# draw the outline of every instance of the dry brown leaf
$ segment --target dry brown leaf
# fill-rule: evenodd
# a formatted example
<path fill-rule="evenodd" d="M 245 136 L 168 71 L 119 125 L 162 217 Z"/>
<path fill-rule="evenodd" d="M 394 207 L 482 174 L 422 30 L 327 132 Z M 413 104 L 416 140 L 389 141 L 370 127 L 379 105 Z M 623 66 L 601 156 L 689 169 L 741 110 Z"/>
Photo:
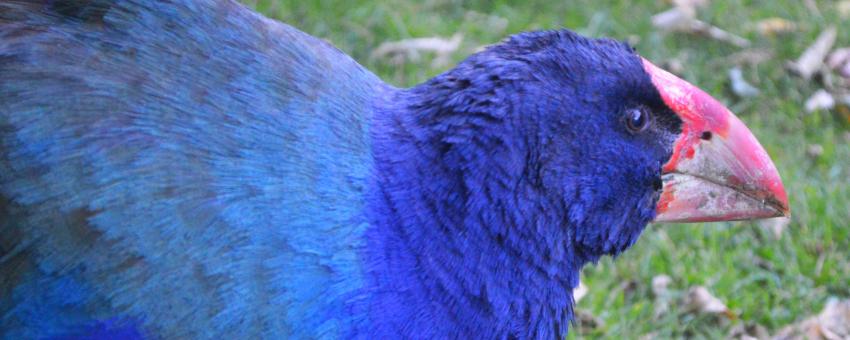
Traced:
<path fill-rule="evenodd" d="M 773 50 L 769 49 L 747 49 L 730 55 L 726 58 L 733 64 L 738 65 L 745 65 L 756 66 L 766 61 L 773 59 L 775 54 Z"/>
<path fill-rule="evenodd" d="M 736 317 L 721 300 L 715 297 L 703 286 L 698 286 L 690 289 L 685 299 L 685 304 L 690 311 L 695 312 L 711 314 L 720 314 L 724 315 L 730 319 L 734 319 Z"/>
<path fill-rule="evenodd" d="M 690 289 L 686 298 L 686 305 L 692 310 L 707 313 L 723 313 L 729 310 L 727 306 L 719 299 L 710 294 L 710 292 L 704 286 L 698 286 Z"/>
<path fill-rule="evenodd" d="M 666 4 L 678 7 L 695 8 L 699 7 L 700 8 L 709 6 L 710 0 L 663 0 Z"/>
<path fill-rule="evenodd" d="M 708 6 L 710 0 L 674 0 L 671 2 L 674 6 L 681 7 L 692 7 L 690 8 L 704 7 Z"/>
<path fill-rule="evenodd" d="M 820 314 L 784 328 L 772 338 L 775 340 L 796 340 L 800 339 L 821 340 L 821 339 L 830 340 L 850 339 L 850 299 L 840 301 L 836 299 L 830 299 Z"/>
<path fill-rule="evenodd" d="M 573 291 L 574 302 L 576 303 L 580 300 L 585 296 L 586 296 L 589 290 L 587 286 L 580 281 L 578 287 L 576 287 Z"/>
<path fill-rule="evenodd" d="M 653 26 L 663 31 L 676 32 L 682 31 L 687 32 L 691 29 L 692 23 L 695 19 L 695 12 L 692 8 L 676 6 L 666 11 L 654 15 L 651 19 Z"/>
<path fill-rule="evenodd" d="M 420 58 L 419 52 L 433 52 L 436 56 L 433 62 L 432 66 L 437 67 L 445 66 L 449 61 L 450 55 L 458 49 L 463 39 L 463 34 L 455 34 L 451 38 L 447 39 L 439 37 L 417 38 L 390 42 L 385 42 L 379 45 L 371 54 L 371 58 L 383 58 L 390 57 L 394 63 L 401 63 L 407 60 L 416 61 Z"/>
<path fill-rule="evenodd" d="M 818 144 L 809 144 L 806 149 L 806 153 L 809 157 L 813 158 L 817 158 L 823 155 L 824 151 L 824 149 L 822 145 Z"/>
<path fill-rule="evenodd" d="M 786 217 L 778 217 L 776 218 L 772 218 L 760 220 L 759 224 L 762 228 L 767 229 L 771 232 L 776 239 L 780 239 L 784 231 L 791 222 L 790 218 Z"/>
<path fill-rule="evenodd" d="M 750 97 L 757 96 L 760 92 L 760 90 L 749 83 L 744 79 L 743 74 L 741 68 L 735 67 L 729 70 L 729 77 L 730 79 L 732 92 L 739 97 Z"/>
<path fill-rule="evenodd" d="M 730 329 L 727 339 L 755 340 L 760 339 L 769 339 L 770 335 L 767 329 L 763 326 L 758 324 L 744 323 L 740 323 Z"/>
<path fill-rule="evenodd" d="M 782 18 L 774 17 L 761 20 L 755 24 L 755 30 L 760 34 L 764 36 L 773 36 L 786 33 L 792 32 L 797 30 L 797 24 L 791 21 Z"/>
<path fill-rule="evenodd" d="M 833 70 L 840 75 L 845 78 L 850 78 L 850 47 L 835 49 L 826 59 L 827 60 L 826 64 Z"/>
<path fill-rule="evenodd" d="M 655 297 L 654 306 L 654 315 L 657 320 L 663 315 L 666 314 L 669 308 L 671 297 L 669 291 L 669 286 L 672 282 L 672 279 L 666 275 L 659 275 L 652 278 L 652 290 Z"/>
<path fill-rule="evenodd" d="M 806 112 L 811 113 L 820 110 L 829 110 L 835 106 L 836 102 L 832 94 L 823 89 L 816 91 L 809 99 L 807 99 L 804 105 Z"/>
<path fill-rule="evenodd" d="M 696 19 L 696 9 L 692 6 L 676 6 L 668 10 L 657 14 L 651 18 L 653 26 L 663 31 L 670 32 L 679 32 L 693 34 L 703 35 L 716 40 L 725 42 L 741 48 L 750 46 L 750 41 L 744 38 L 731 33 L 717 27 Z"/>
<path fill-rule="evenodd" d="M 653 277 L 652 282 L 652 289 L 653 293 L 656 297 L 665 296 L 669 295 L 669 286 L 672 282 L 672 280 L 669 276 L 661 274 Z"/>
<path fill-rule="evenodd" d="M 837 34 L 837 30 L 834 26 L 830 26 L 820 34 L 813 44 L 809 46 L 799 58 L 794 62 L 789 64 L 788 68 L 805 79 L 808 79 L 823 67 L 824 60 L 835 42 Z"/>

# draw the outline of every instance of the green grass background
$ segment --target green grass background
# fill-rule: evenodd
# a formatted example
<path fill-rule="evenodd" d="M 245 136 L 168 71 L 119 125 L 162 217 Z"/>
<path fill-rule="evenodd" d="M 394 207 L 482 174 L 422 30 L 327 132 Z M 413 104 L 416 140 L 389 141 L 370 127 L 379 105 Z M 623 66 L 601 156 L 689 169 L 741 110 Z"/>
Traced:
<path fill-rule="evenodd" d="M 664 0 L 617 1 L 580 0 L 576 1 L 469 1 L 435 0 L 345 1 L 247 0 L 248 4 L 267 15 L 329 41 L 395 86 L 411 86 L 445 70 L 432 67 L 431 58 L 426 52 L 420 60 L 399 65 L 370 58 L 370 54 L 381 42 L 420 37 L 464 35 L 463 44 L 451 57 L 457 63 L 481 46 L 498 42 L 510 34 L 528 30 L 569 28 L 585 35 L 632 41 L 641 55 L 658 63 L 675 58 L 684 63 L 683 77 L 725 102 L 755 133 L 774 160 L 782 176 L 791 201 L 793 220 L 780 239 L 756 223 L 727 223 L 650 226 L 634 247 L 616 259 L 607 258 L 584 270 L 583 279 L 591 291 L 576 307 L 603 322 L 597 327 L 576 325 L 569 337 L 637 338 L 641 336 L 715 338 L 727 336 L 733 327 L 763 325 L 772 335 L 784 326 L 819 312 L 829 297 L 850 298 L 850 156 L 848 120 L 838 112 L 826 111 L 805 114 L 802 103 L 821 85 L 789 75 L 782 65 L 788 60 L 797 58 L 825 26 L 839 26 L 837 46 L 850 46 L 850 24 L 838 15 L 834 1 L 815 1 L 820 11 L 814 12 L 800 0 L 715 0 L 699 11 L 698 18 L 750 39 L 754 48 L 769 50 L 775 55 L 757 66 L 743 66 L 745 78 L 763 91 L 757 96 L 740 100 L 730 93 L 727 72 L 734 62 L 730 56 L 743 50 L 723 43 L 688 35 L 662 33 L 653 28 L 649 17 L 671 6 Z M 704 285 L 737 315 L 737 320 L 689 312 L 679 302 L 689 287 Z M 674 298 L 670 311 L 656 318 L 650 280 L 661 273 L 672 277 L 671 292 Z M 777 16 L 798 24 L 796 32 L 774 37 L 763 37 L 751 28 L 756 21 Z M 824 147 L 820 157 L 807 156 L 806 148 L 814 143 Z"/>

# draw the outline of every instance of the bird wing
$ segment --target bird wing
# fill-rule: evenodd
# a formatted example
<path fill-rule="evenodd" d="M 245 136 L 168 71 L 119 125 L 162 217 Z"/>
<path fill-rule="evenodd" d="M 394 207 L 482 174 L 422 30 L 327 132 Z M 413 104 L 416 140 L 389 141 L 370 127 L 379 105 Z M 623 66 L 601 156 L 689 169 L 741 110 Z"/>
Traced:
<path fill-rule="evenodd" d="M 363 193 L 370 170 L 371 155 L 368 134 L 372 95 L 381 82 L 342 53 L 322 41 L 261 16 L 231 1 L 168 1 L 53 0 L 0 2 L 0 278 L 0 330 L 15 339 L 80 332 L 81 325 L 98 331 L 120 324 L 172 338 L 238 335 L 327 335 L 344 326 L 343 305 L 360 285 L 357 252 L 367 222 L 363 216 Z"/>

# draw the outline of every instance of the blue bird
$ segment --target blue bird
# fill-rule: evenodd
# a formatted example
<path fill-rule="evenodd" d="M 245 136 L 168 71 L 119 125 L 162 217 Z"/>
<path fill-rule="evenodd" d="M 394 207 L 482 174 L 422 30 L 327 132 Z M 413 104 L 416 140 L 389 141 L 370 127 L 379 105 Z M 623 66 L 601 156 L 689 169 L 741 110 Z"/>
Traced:
<path fill-rule="evenodd" d="M 330 44 L 258 14 L 231 0 L 6 0 L 0 4 L 0 336 L 6 339 L 51 338 L 413 338 L 550 339 L 566 335 L 581 266 L 630 247 L 650 221 L 717 221 L 788 215 L 788 201 L 779 176 L 768 155 L 741 121 L 709 95 L 642 59 L 629 45 L 611 40 L 586 38 L 565 30 L 517 34 L 466 59 L 454 68 L 412 88 L 391 87 Z"/>

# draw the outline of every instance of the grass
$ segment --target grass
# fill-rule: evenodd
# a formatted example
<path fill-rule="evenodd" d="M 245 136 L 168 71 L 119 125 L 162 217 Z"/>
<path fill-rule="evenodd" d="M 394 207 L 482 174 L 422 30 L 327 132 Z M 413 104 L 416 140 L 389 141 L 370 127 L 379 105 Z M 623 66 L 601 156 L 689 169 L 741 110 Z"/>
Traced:
<path fill-rule="evenodd" d="M 527 2 L 438 0 L 338 1 L 248 0 L 249 4 L 266 14 L 329 41 L 395 86 L 411 86 L 445 70 L 431 67 L 431 56 L 399 65 L 369 58 L 370 52 L 382 42 L 417 37 L 464 35 L 462 46 L 451 58 L 457 62 L 483 45 L 494 43 L 515 32 L 566 27 L 590 36 L 630 40 L 643 56 L 658 63 L 675 58 L 684 64 L 683 76 L 724 102 L 744 120 L 770 153 L 783 177 L 792 204 L 793 220 L 779 240 L 756 223 L 733 223 L 650 226 L 633 248 L 615 260 L 608 258 L 584 270 L 583 279 L 591 291 L 578 305 L 578 309 L 590 313 L 603 323 L 597 327 L 577 325 L 569 337 L 637 338 L 641 336 L 715 338 L 727 336 L 734 327 L 763 325 L 772 335 L 784 326 L 819 312 L 829 297 L 850 298 L 850 150 L 850 119 L 837 112 L 825 111 L 808 114 L 803 111 L 803 102 L 821 85 L 789 75 L 783 67 L 786 60 L 795 59 L 827 25 L 839 25 L 838 46 L 850 46 L 850 36 L 842 25 L 833 1 L 815 1 L 820 10 L 817 14 L 797 0 L 750 1 L 740 0 L 715 0 L 699 12 L 699 18 L 752 40 L 754 48 L 770 50 L 774 57 L 756 66 L 743 66 L 745 78 L 762 90 L 759 96 L 739 100 L 729 92 L 727 71 L 734 63 L 729 56 L 742 50 L 723 43 L 692 36 L 659 33 L 651 27 L 650 16 L 669 7 L 665 0 L 621 1 L 570 1 L 532 0 Z M 678 302 L 690 286 L 704 285 L 738 316 L 732 320 L 689 312 Z M 655 317 L 651 278 L 662 273 L 671 276 L 673 301 L 668 312 Z M 763 37 L 753 30 L 750 24 L 769 17 L 780 17 L 798 23 L 798 31 L 775 37 Z M 823 145 L 824 153 L 817 158 L 806 154 L 808 145 Z"/>

